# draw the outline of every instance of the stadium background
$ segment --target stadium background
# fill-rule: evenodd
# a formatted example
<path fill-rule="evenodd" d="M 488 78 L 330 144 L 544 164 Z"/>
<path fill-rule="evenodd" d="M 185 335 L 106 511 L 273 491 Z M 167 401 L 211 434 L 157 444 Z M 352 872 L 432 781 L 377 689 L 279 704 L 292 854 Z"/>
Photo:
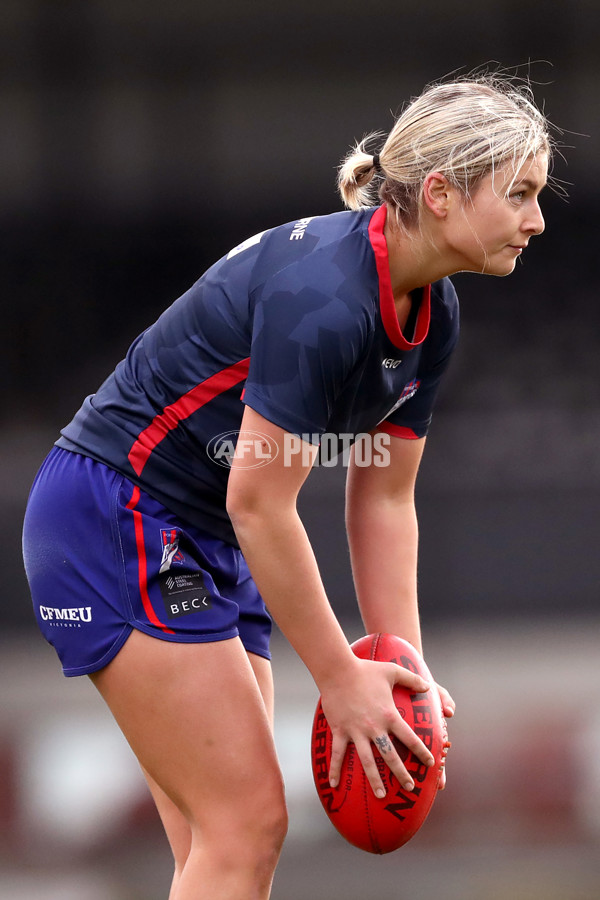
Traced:
<path fill-rule="evenodd" d="M 598 647 L 600 452 L 600 314 L 597 297 L 600 107 L 598 103 L 600 11 L 591 0 L 529 4 L 508 0 L 415 3 L 305 0 L 301 3 L 107 0 L 3 0 L 0 16 L 0 250 L 3 298 L 0 446 L 0 560 L 2 584 L 0 739 L 0 895 L 15 900 L 158 900 L 165 897 L 169 854 L 129 754 L 88 683 L 61 679 L 56 661 L 35 630 L 20 558 L 20 529 L 29 483 L 59 428 L 120 358 L 132 338 L 212 262 L 240 240 L 277 222 L 336 210 L 335 166 L 354 139 L 375 128 L 386 132 L 402 103 L 434 78 L 496 60 L 530 73 L 550 119 L 565 130 L 553 175 L 568 185 L 568 202 L 548 190 L 542 198 L 548 228 L 508 280 L 462 275 L 454 278 L 462 303 L 463 337 L 439 402 L 420 478 L 421 596 L 428 662 L 459 700 L 448 789 L 415 842 L 390 858 L 373 859 L 348 848 L 332 833 L 312 793 L 307 766 L 307 736 L 315 695 L 309 679 L 279 638 L 275 641 L 279 715 L 277 734 L 290 797 L 292 828 L 275 886 L 274 899 L 389 896 L 425 900 L 441 892 L 451 900 L 590 900 L 600 894 L 600 765 L 595 747 L 600 736 Z M 359 636 L 343 538 L 343 468 L 314 471 L 303 494 L 302 508 L 333 603 L 351 638 Z"/>

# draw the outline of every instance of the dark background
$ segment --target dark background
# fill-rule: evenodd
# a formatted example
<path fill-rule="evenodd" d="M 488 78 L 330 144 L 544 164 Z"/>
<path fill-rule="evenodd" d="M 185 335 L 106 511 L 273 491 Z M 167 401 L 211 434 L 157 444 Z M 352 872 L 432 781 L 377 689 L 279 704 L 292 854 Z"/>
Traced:
<path fill-rule="evenodd" d="M 542 197 L 547 229 L 508 280 L 461 275 L 454 278 L 463 304 L 463 339 L 442 392 L 421 475 L 419 497 L 422 537 L 421 589 L 424 618 L 585 612 L 596 608 L 600 571 L 596 511 L 600 490 L 600 366 L 597 349 L 600 320 L 596 292 L 599 123 L 598 84 L 599 10 L 584 0 L 559 5 L 492 0 L 473 10 L 472 3 L 296 3 L 97 0 L 3 2 L 0 35 L 2 134 L 0 138 L 0 214 L 3 298 L 0 451 L 3 471 L 0 554 L 5 590 L 4 625 L 26 627 L 32 623 L 20 560 L 20 522 L 29 482 L 58 429 L 112 368 L 135 335 L 199 276 L 203 269 L 241 239 L 278 222 L 339 209 L 334 170 L 353 140 L 375 129 L 387 131 L 403 103 L 433 79 L 486 64 L 514 67 L 533 78 L 537 101 L 563 131 L 553 177 L 567 184 L 567 201 L 548 189 Z M 329 470 L 308 481 L 303 508 L 334 603 L 343 617 L 353 612 L 339 501 L 345 472 Z"/>

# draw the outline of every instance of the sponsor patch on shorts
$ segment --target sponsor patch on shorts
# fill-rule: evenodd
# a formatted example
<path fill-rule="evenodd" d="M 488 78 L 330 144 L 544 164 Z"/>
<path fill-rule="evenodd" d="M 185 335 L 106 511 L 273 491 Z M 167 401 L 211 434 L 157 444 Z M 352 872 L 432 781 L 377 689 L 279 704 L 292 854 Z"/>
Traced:
<path fill-rule="evenodd" d="M 207 610 L 212 608 L 211 597 L 205 585 L 202 572 L 198 571 L 183 573 L 176 573 L 171 569 L 161 575 L 160 582 L 160 588 L 167 615 L 170 619 Z"/>

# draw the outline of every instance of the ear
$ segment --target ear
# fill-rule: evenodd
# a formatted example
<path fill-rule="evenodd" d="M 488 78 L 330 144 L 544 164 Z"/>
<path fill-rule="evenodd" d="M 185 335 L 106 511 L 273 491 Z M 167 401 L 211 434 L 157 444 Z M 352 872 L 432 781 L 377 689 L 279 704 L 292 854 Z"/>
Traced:
<path fill-rule="evenodd" d="M 426 207 L 438 218 L 443 218 L 446 216 L 451 200 L 452 187 L 446 176 L 439 172 L 431 172 L 426 177 L 423 184 L 423 200 Z"/>

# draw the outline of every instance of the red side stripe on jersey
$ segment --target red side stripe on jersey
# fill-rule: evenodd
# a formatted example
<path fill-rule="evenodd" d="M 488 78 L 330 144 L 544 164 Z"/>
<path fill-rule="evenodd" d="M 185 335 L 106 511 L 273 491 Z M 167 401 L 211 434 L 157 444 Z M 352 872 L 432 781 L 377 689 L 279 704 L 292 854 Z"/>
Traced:
<path fill-rule="evenodd" d="M 147 586 L 147 560 L 143 530 L 143 524 L 141 512 L 135 509 L 140 497 L 140 488 L 135 486 L 132 496 L 126 507 L 132 511 L 134 523 L 134 529 L 138 559 L 138 580 L 140 592 L 144 609 L 149 620 L 152 624 L 158 627 L 168 634 L 174 634 L 176 633 L 159 621 L 152 606 L 149 596 Z"/>
<path fill-rule="evenodd" d="M 172 404 L 164 408 L 163 412 L 156 416 L 147 428 L 142 431 L 128 454 L 128 458 L 137 475 L 141 474 L 151 454 L 159 443 L 183 420 L 187 418 L 215 397 L 231 388 L 245 379 L 249 371 L 250 357 L 216 373 L 197 385 Z"/>
<path fill-rule="evenodd" d="M 403 426 L 399 426 L 389 422 L 384 421 L 378 425 L 378 430 L 400 438 L 412 440 L 419 439 L 419 435 L 416 434 L 413 429 Z"/>
<path fill-rule="evenodd" d="M 399 324 L 395 307 L 389 267 L 389 259 L 387 245 L 383 230 L 387 214 L 387 207 L 383 205 L 377 209 L 371 218 L 369 225 L 369 238 L 374 251 L 379 281 L 380 297 L 380 309 L 385 330 L 392 343 L 400 349 L 409 350 L 421 344 L 427 335 L 429 330 L 431 311 L 431 285 L 424 286 L 422 298 L 417 318 L 413 343 L 405 339 Z"/>

